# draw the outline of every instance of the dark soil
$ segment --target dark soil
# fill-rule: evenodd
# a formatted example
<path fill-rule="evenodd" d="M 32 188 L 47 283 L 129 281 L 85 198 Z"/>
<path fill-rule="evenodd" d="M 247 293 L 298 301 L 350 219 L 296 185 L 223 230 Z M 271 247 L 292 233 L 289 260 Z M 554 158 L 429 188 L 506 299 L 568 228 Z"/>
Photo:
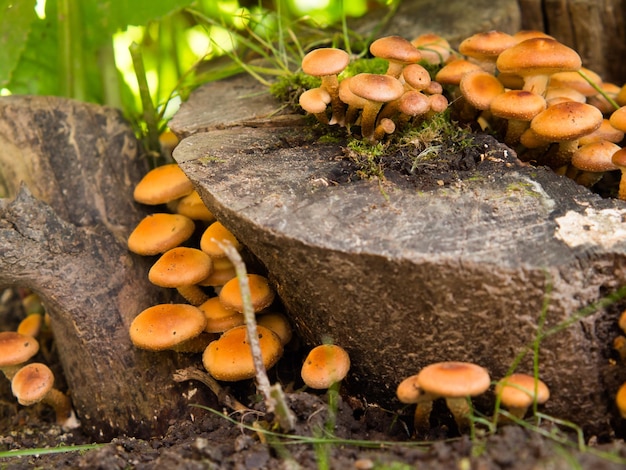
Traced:
<path fill-rule="evenodd" d="M 500 426 L 496 433 L 489 434 L 478 424 L 474 438 L 467 433 L 459 435 L 443 403 L 436 403 L 431 421 L 433 425 L 430 435 L 419 441 L 411 436 L 411 407 L 385 410 L 343 393 L 336 412 L 332 439 L 319 443 L 301 440 L 302 436 L 322 437 L 329 421 L 328 396 L 323 392 L 302 391 L 299 380 L 287 378 L 301 354 L 293 348 L 288 358 L 280 363 L 272 375 L 272 381 L 280 377 L 287 394 L 287 400 L 297 419 L 296 428 L 288 434 L 272 435 L 263 432 L 268 420 L 250 382 L 232 385 L 230 392 L 253 410 L 243 414 L 231 413 L 217 406 L 219 412 L 191 406 L 186 420 L 172 422 L 165 435 L 146 440 L 122 436 L 91 450 L 53 453 L 0 458 L 0 469 L 46 468 L 133 469 L 303 469 L 326 468 L 336 469 L 409 468 L 438 469 L 470 468 L 485 469 L 569 468 L 621 469 L 626 465 L 626 446 L 620 438 L 598 446 L 590 436 L 584 449 L 576 449 L 576 434 L 547 421 L 530 429 L 515 425 Z M 17 404 L 11 394 L 8 381 L 0 380 L 0 450 L 34 449 L 87 444 L 94 442 L 79 429 L 65 431 L 55 424 L 52 410 L 42 405 L 26 408 Z M 0 310 L 0 330 L 14 328 L 21 315 L 17 293 L 9 289 L 3 294 Z M 54 342 L 49 340 L 45 358 L 55 371 Z M 60 373 L 57 381 L 62 388 L 63 381 Z"/>

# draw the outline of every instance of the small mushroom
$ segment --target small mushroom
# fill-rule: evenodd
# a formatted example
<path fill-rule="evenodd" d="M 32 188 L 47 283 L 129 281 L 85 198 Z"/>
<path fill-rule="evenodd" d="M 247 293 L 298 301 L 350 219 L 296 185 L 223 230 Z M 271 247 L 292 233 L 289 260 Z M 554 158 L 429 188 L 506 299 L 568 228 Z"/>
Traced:
<path fill-rule="evenodd" d="M 416 406 L 414 413 L 414 423 L 415 433 L 422 435 L 426 434 L 430 427 L 430 417 L 435 397 L 427 393 L 419 386 L 418 379 L 418 374 L 414 374 L 404 379 L 398 386 L 396 392 L 399 401 L 405 404 L 415 404 Z"/>
<path fill-rule="evenodd" d="M 210 343 L 203 353 L 203 364 L 206 369 L 215 379 L 223 381 L 239 381 L 255 377 L 255 368 L 250 346 L 247 337 L 247 330 L 245 325 L 229 329 L 218 339 Z M 265 327 L 257 325 L 257 329 L 262 361 L 266 369 L 273 367 L 283 354 L 283 346 L 277 334 Z"/>
<path fill-rule="evenodd" d="M 68 396 L 54 387 L 54 375 L 48 366 L 42 363 L 31 363 L 19 369 L 15 374 L 11 382 L 11 389 L 13 394 L 21 405 L 30 406 L 40 402 L 48 405 L 54 408 L 56 415 L 56 421 L 60 424 L 65 424 L 72 415 L 72 409 L 70 400 Z"/>
<path fill-rule="evenodd" d="M 279 336 L 283 345 L 286 346 L 291 340 L 293 336 L 293 331 L 288 319 L 283 313 L 277 312 L 266 312 L 259 315 L 257 319 L 257 325 L 263 326 L 271 330 Z"/>
<path fill-rule="evenodd" d="M 226 254 L 219 245 L 227 242 L 233 245 L 234 248 L 238 250 L 241 248 L 241 244 L 229 230 L 220 222 L 216 221 L 207 227 L 203 233 L 200 240 L 200 246 L 201 250 L 208 254 L 213 260 L 225 258 Z"/>
<path fill-rule="evenodd" d="M 491 31 L 477 33 L 466 38 L 459 45 L 459 52 L 475 61 L 482 69 L 494 75 L 496 68 L 495 64 L 497 58 L 502 52 L 516 44 L 516 39 L 509 34 L 499 31 L 493 30 Z"/>
<path fill-rule="evenodd" d="M 191 237 L 195 229 L 195 225 L 193 221 L 187 217 L 179 214 L 161 213 L 155 213 L 149 215 L 142 219 L 129 236 L 127 241 L 129 250 L 137 254 L 145 256 L 153 256 L 164 252 L 181 244 Z"/>
<path fill-rule="evenodd" d="M 346 376 L 350 368 L 350 359 L 348 353 L 340 346 L 332 344 L 324 344 L 315 347 L 310 351 L 304 361 L 301 371 L 301 376 L 305 384 L 309 387 L 315 389 L 328 389 L 334 384 L 343 380 Z"/>
<path fill-rule="evenodd" d="M 242 313 L 224 307 L 218 297 L 212 297 L 197 307 L 205 314 L 207 321 L 205 331 L 211 333 L 222 333 L 234 327 L 244 325 L 245 323 L 245 319 Z"/>
<path fill-rule="evenodd" d="M 612 162 L 615 166 L 621 170 L 621 176 L 619 186 L 618 194 L 618 198 L 626 201 L 626 148 L 623 148 L 613 154 L 612 158 Z"/>
<path fill-rule="evenodd" d="M 161 287 L 176 288 L 180 295 L 193 305 L 199 305 L 208 300 L 208 295 L 197 285 L 213 272 L 213 264 L 210 256 L 198 249 L 189 247 L 175 247 L 163 253 L 150 269 L 148 275 L 150 282 Z"/>
<path fill-rule="evenodd" d="M 176 163 L 162 165 L 147 172 L 135 187 L 133 195 L 135 200 L 140 203 L 150 205 L 164 204 L 188 195 L 193 191 L 193 187 L 192 183 Z"/>
<path fill-rule="evenodd" d="M 580 146 L 574 153 L 571 160 L 571 166 L 580 171 L 574 178 L 577 183 L 589 188 L 600 181 L 604 174 L 619 169 L 612 163 L 612 157 L 614 153 L 620 150 L 619 146 L 611 142 L 604 140 L 593 142 Z"/>
<path fill-rule="evenodd" d="M 530 121 L 538 114 L 546 109 L 546 101 L 542 96 L 529 91 L 521 90 L 508 90 L 503 93 L 498 95 L 491 101 L 490 110 L 494 116 L 507 120 L 506 134 L 503 141 L 509 145 L 514 145 L 518 143 L 521 135 L 530 125 Z"/>
<path fill-rule="evenodd" d="M 158 304 L 142 311 L 131 323 L 129 329 L 130 339 L 136 347 L 152 351 L 173 350 L 181 352 L 198 352 L 203 350 L 210 338 L 201 335 L 205 329 L 207 321 L 203 312 L 197 307 L 186 304 Z"/>
<path fill-rule="evenodd" d="M 247 279 L 249 286 L 252 307 L 255 313 L 260 311 L 270 306 L 275 298 L 275 292 L 269 283 L 266 277 L 256 274 L 248 274 Z M 219 294 L 219 299 L 223 306 L 227 309 L 239 312 L 243 312 L 243 301 L 240 286 L 239 279 L 236 277 L 224 284 Z"/>
<path fill-rule="evenodd" d="M 417 380 L 419 387 L 423 389 L 425 393 L 437 398 L 444 398 L 448 407 L 454 418 L 460 431 L 468 427 L 470 411 L 469 398 L 483 393 L 490 387 L 490 376 L 486 369 L 473 363 L 449 361 L 431 364 L 423 368 L 418 374 Z"/>
<path fill-rule="evenodd" d="M 626 382 L 620 386 L 616 395 L 615 402 L 620 414 L 623 419 L 626 419 Z"/>
<path fill-rule="evenodd" d="M 551 106 L 534 117 L 531 122 L 530 127 L 538 137 L 550 142 L 558 142 L 558 150 L 544 162 L 556 170 L 570 163 L 572 156 L 578 147 L 578 139 L 596 130 L 602 124 L 603 118 L 602 113 L 596 108 L 588 104 L 570 101 L 566 101 Z"/>
<path fill-rule="evenodd" d="M 303 57 L 301 66 L 304 73 L 321 78 L 321 88 L 325 89 L 329 94 L 331 98 L 331 104 L 332 114 L 329 123 L 334 124 L 344 125 L 344 119 L 345 109 L 344 105 L 339 98 L 338 91 L 339 81 L 337 75 L 343 71 L 349 63 L 350 58 L 348 53 L 338 48 L 319 48 L 309 52 Z"/>
<path fill-rule="evenodd" d="M 331 102 L 331 96 L 325 89 L 317 87 L 319 88 L 312 88 L 303 92 L 299 98 L 299 103 L 303 110 L 314 115 L 319 122 L 323 124 L 329 124 L 329 120 L 326 111 L 328 106 Z"/>
<path fill-rule="evenodd" d="M 0 369 L 9 380 L 11 380 L 19 368 L 27 361 L 37 354 L 39 350 L 39 342 L 31 336 L 26 335 L 11 331 L 0 332 Z"/>
<path fill-rule="evenodd" d="M 419 50 L 406 39 L 400 36 L 393 35 L 380 38 L 372 42 L 369 49 L 371 54 L 375 57 L 383 59 L 388 61 L 388 66 L 386 74 L 395 78 L 399 78 L 405 65 L 416 63 L 421 60 L 422 55 Z"/>
<path fill-rule="evenodd" d="M 511 415 L 518 419 L 523 419 L 528 409 L 534 403 L 543 404 L 550 398 L 550 391 L 546 384 L 542 381 L 530 375 L 519 373 L 515 373 L 500 380 L 496 385 L 495 390 L 496 396 L 500 397 L 501 402 Z"/>
<path fill-rule="evenodd" d="M 361 131 L 364 138 L 373 141 L 377 116 L 383 104 L 398 99 L 404 92 L 404 88 L 401 82 L 397 79 L 389 75 L 382 75 L 366 73 L 361 73 L 352 77 L 349 85 L 352 92 L 358 96 L 368 100 L 363 109 L 361 117 Z"/>
<path fill-rule="evenodd" d="M 188 217 L 193 220 L 201 221 L 207 223 L 211 223 L 215 221 L 215 217 L 202 200 L 198 192 L 194 190 L 188 195 L 181 198 L 178 202 L 176 206 L 175 212 Z"/>
<path fill-rule="evenodd" d="M 452 49 L 448 41 L 444 38 L 434 33 L 423 33 L 409 42 L 421 52 L 421 60 L 433 65 L 443 64 L 447 62 L 451 54 Z"/>

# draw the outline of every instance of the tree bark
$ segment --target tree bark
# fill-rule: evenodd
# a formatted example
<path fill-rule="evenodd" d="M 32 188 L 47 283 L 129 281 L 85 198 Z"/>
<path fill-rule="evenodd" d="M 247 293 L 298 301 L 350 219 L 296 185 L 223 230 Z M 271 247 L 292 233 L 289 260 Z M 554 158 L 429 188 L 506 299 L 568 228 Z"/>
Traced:
<path fill-rule="evenodd" d="M 5 97 L 0 100 L 0 142 L 1 188 L 4 199 L 0 199 L 0 285 L 17 285 L 31 289 L 40 296 L 49 313 L 58 351 L 76 412 L 85 430 L 98 440 L 106 440 L 121 434 L 146 437 L 164 432 L 171 418 L 180 417 L 187 409 L 182 402 L 181 387 L 170 379 L 172 371 L 188 362 L 173 354 L 155 354 L 136 349 L 129 340 L 128 327 L 133 318 L 146 307 L 168 300 L 166 291 L 152 286 L 146 278 L 150 260 L 133 255 L 126 248 L 126 237 L 145 213 L 132 199 L 133 187 L 147 169 L 147 162 L 140 155 L 134 134 L 116 110 L 57 98 L 35 97 Z"/>
<path fill-rule="evenodd" d="M 523 28 L 544 31 L 577 51 L 583 60 L 583 65 L 600 74 L 605 81 L 612 81 L 621 86 L 626 79 L 626 64 L 622 59 L 626 53 L 626 12 L 623 0 L 519 0 Z"/>

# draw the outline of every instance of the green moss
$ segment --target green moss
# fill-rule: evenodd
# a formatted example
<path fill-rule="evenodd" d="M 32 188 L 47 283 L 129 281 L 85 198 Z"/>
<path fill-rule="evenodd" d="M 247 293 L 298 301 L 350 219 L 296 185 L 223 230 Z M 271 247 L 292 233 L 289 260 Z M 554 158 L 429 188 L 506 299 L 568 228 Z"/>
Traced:
<path fill-rule="evenodd" d="M 269 89 L 271 95 L 281 102 L 294 108 L 296 107 L 300 94 L 308 89 L 319 87 L 322 81 L 319 78 L 310 76 L 300 71 L 292 74 L 279 76 L 275 82 L 273 82 Z"/>
<path fill-rule="evenodd" d="M 202 164 L 215 163 L 224 163 L 227 161 L 224 159 L 222 159 L 218 157 L 214 156 L 207 155 L 198 159 Z"/>

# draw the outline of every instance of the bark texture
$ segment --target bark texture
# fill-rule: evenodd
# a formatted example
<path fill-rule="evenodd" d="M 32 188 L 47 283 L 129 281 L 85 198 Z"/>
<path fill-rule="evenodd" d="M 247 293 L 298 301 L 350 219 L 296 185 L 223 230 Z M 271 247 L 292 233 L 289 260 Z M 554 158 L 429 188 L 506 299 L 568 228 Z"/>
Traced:
<path fill-rule="evenodd" d="M 626 6 L 622 0 L 519 0 L 523 28 L 544 31 L 577 51 L 583 60 L 583 65 L 600 74 L 605 81 L 612 81 L 621 86 L 626 80 L 626 62 L 622 59 L 626 54 Z"/>
<path fill-rule="evenodd" d="M 484 160 L 473 174 L 456 184 L 417 190 L 413 185 L 390 186 L 383 193 L 378 183 L 348 178 L 341 163 L 342 143 L 323 143 L 313 139 L 305 126 L 285 127 L 285 116 L 274 125 L 252 113 L 236 121 L 194 133 L 180 126 L 175 132 L 189 134 L 174 151 L 175 159 L 196 185 L 208 207 L 266 267 L 301 337 L 312 346 L 329 339 L 347 349 L 352 359 L 352 373 L 346 382 L 353 392 L 386 406 L 395 406 L 395 388 L 400 380 L 430 363 L 445 360 L 467 360 L 487 367 L 495 380 L 504 376 L 520 353 L 527 353 L 516 369 L 527 373 L 532 370 L 532 343 L 543 330 L 563 326 L 557 332 L 541 340 L 539 347 L 540 376 L 551 387 L 552 395 L 544 410 L 549 414 L 578 423 L 591 433 L 607 433 L 614 406 L 611 398 L 626 376 L 626 372 L 610 363 L 611 343 L 617 333 L 618 311 L 593 310 L 585 317 L 566 323 L 580 311 L 626 283 L 626 207 L 622 201 L 602 199 L 572 181 L 546 169 L 518 166 L 513 152 L 493 140 L 484 142 Z M 226 96 L 222 82 L 213 97 L 209 84 L 182 108 L 176 122 L 188 122 L 197 108 L 206 109 L 215 96 Z M 231 112 L 213 104 L 215 117 Z M 240 90 L 243 77 L 232 79 L 233 86 Z"/>
<path fill-rule="evenodd" d="M 130 342 L 128 332 L 129 323 L 144 308 L 166 300 L 166 292 L 151 285 L 146 278 L 150 260 L 134 256 L 126 249 L 126 237 L 145 213 L 132 199 L 133 186 L 147 170 L 147 162 L 139 155 L 137 142 L 129 126 L 116 110 L 57 98 L 15 96 L 0 99 L 0 162 L 3 197 L 0 201 L 0 285 L 19 285 L 33 290 L 40 296 L 50 315 L 58 350 L 75 409 L 85 430 L 98 440 L 106 440 L 121 434 L 146 437 L 164 432 L 169 420 L 186 412 L 179 385 L 168 379 L 180 359 L 174 355 L 150 353 L 136 349 Z"/>

